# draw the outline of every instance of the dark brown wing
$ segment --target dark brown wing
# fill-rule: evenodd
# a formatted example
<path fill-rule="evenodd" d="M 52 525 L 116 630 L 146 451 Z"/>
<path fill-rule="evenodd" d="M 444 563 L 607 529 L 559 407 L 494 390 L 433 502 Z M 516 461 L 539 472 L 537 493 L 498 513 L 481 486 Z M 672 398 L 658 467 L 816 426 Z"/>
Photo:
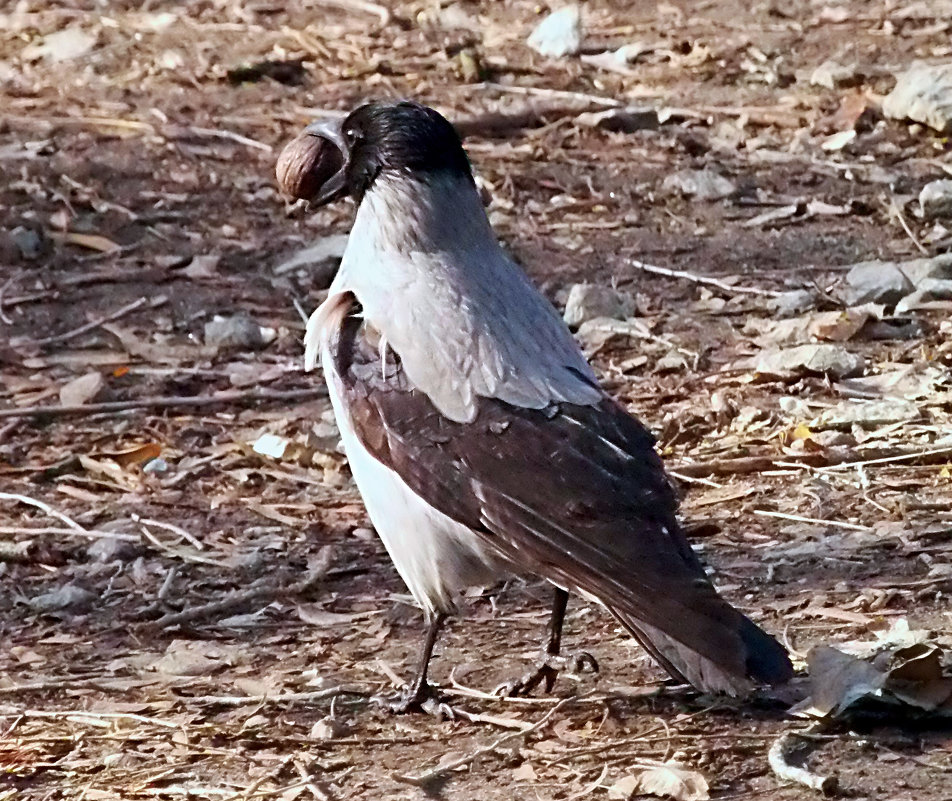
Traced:
<path fill-rule="evenodd" d="M 682 533 L 675 516 L 676 501 L 648 431 L 608 397 L 597 406 L 555 404 L 543 409 L 527 409 L 484 398 L 473 423 L 457 423 L 442 416 L 424 394 L 410 386 L 396 356 L 389 349 L 383 362 L 378 345 L 353 316 L 342 325 L 334 350 L 353 425 L 362 442 L 374 456 L 397 472 L 412 489 L 440 511 L 475 530 L 514 563 L 561 586 L 580 591 L 601 601 L 673 675 L 709 691 L 743 692 L 751 682 L 781 682 L 790 676 L 790 663 L 783 648 L 717 595 Z"/>

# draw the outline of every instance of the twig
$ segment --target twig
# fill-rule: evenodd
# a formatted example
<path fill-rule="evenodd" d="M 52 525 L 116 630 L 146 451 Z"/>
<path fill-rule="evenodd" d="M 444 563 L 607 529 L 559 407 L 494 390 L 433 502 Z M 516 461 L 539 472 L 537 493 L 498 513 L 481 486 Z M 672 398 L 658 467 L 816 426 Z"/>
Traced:
<path fill-rule="evenodd" d="M 379 18 L 381 27 L 387 26 L 390 22 L 392 18 L 391 11 L 382 5 L 366 0 L 315 0 L 320 5 L 331 6 L 345 11 L 349 10 L 362 12 L 375 15 Z"/>
<path fill-rule="evenodd" d="M 78 722 L 83 722 L 83 718 L 91 720 L 127 720 L 160 726 L 165 728 L 178 729 L 182 726 L 178 723 L 131 713 L 105 712 L 99 712 L 87 710 L 44 710 L 18 709 L 10 707 L 0 707 L 0 715 L 16 715 L 35 718 L 60 719 L 64 718 Z"/>
<path fill-rule="evenodd" d="M 783 780 L 793 782 L 821 792 L 825 794 L 833 794 L 839 785 L 836 775 L 822 776 L 814 773 L 805 768 L 794 765 L 789 762 L 793 751 L 802 748 L 802 742 L 796 741 L 800 733 L 794 732 L 788 732 L 776 739 L 768 751 L 768 763 L 773 773 Z"/>
<path fill-rule="evenodd" d="M 74 532 L 78 532 L 86 534 L 86 529 L 65 514 L 54 509 L 46 503 L 40 500 L 20 494 L 12 493 L 0 492 L 0 500 L 13 500 L 36 507 L 49 516 L 58 519 L 64 523 Z"/>
<path fill-rule="evenodd" d="M 294 765 L 301 780 L 307 782 L 305 786 L 315 799 L 319 801 L 333 801 L 334 796 L 328 791 L 316 783 L 316 782 L 300 761 L 295 760 Z"/>
<path fill-rule="evenodd" d="M 754 510 L 753 514 L 760 516 L 787 520 L 797 522 L 801 522 L 840 528 L 855 531 L 869 532 L 873 530 L 872 527 L 839 521 L 813 518 L 765 510 Z"/>
<path fill-rule="evenodd" d="M 231 696 L 182 696 L 181 700 L 192 703 L 211 704 L 236 707 L 252 704 L 262 706 L 270 704 L 291 703 L 311 703 L 329 698 L 333 699 L 343 695 L 366 696 L 367 693 L 355 687 L 347 685 L 340 685 L 316 691 L 287 693 L 275 695 Z"/>
<path fill-rule="evenodd" d="M 906 234 L 919 251 L 924 255 L 928 256 L 929 252 L 921 243 L 912 231 L 900 209 L 894 197 L 891 196 L 889 202 L 889 209 L 898 220 Z"/>
<path fill-rule="evenodd" d="M 0 319 L 4 324 L 11 325 L 13 324 L 13 319 L 6 314 L 4 310 L 4 295 L 9 286 L 13 283 L 14 279 L 15 278 L 11 277 L 0 287 Z"/>
<path fill-rule="evenodd" d="M 165 522 L 151 519 L 141 518 L 137 515 L 133 513 L 132 518 L 134 521 L 147 526 L 153 526 L 167 530 L 179 535 L 179 536 L 187 541 L 199 550 L 204 550 L 205 546 L 201 541 L 179 526 Z"/>
<path fill-rule="evenodd" d="M 33 345 L 47 345 L 58 342 L 68 341 L 97 328 L 105 323 L 115 321 L 150 302 L 145 296 L 140 298 L 108 315 L 96 319 L 64 333 L 29 341 Z M 152 309 L 165 302 L 166 297 L 154 299 L 151 304 Z"/>
<path fill-rule="evenodd" d="M 211 129 L 192 126 L 188 126 L 188 132 L 198 136 L 230 140 L 243 145 L 261 150 L 268 153 L 273 152 L 273 146 L 244 136 L 228 130 L 218 129 Z"/>
<path fill-rule="evenodd" d="M 484 756 L 494 753 L 503 745 L 513 740 L 541 730 L 561 708 L 577 700 L 575 696 L 561 700 L 547 712 L 534 724 L 525 729 L 501 736 L 488 745 L 479 748 L 468 754 L 435 767 L 423 773 L 415 775 L 403 774 L 394 774 L 393 778 L 401 782 L 420 787 L 426 786 L 435 780 L 461 767 L 467 766 Z"/>
<path fill-rule="evenodd" d="M 147 527 L 141 525 L 140 529 L 144 537 L 151 543 L 161 551 L 175 558 L 194 564 L 202 564 L 214 566 L 220 566 L 223 560 L 191 554 L 184 550 L 171 547 L 162 542 L 149 531 Z"/>
<path fill-rule="evenodd" d="M 87 529 L 78 529 L 59 527 L 39 527 L 35 528 L 14 526 L 0 526 L 0 535 L 17 535 L 22 534 L 38 536 L 45 535 L 64 535 L 81 537 L 87 539 L 113 538 L 119 540 L 130 542 L 140 542 L 140 538 L 134 535 L 111 531 Z"/>
<path fill-rule="evenodd" d="M 269 601 L 282 596 L 299 594 L 309 589 L 324 578 L 330 568 L 333 558 L 333 550 L 326 545 L 319 553 L 314 567 L 304 579 L 291 585 L 277 586 L 267 583 L 257 584 L 245 590 L 233 591 L 220 600 L 187 609 L 177 613 L 168 614 L 155 621 L 150 621 L 142 626 L 147 631 L 157 631 L 171 626 L 189 623 L 243 606 L 253 602 Z"/>
<path fill-rule="evenodd" d="M 929 460 L 952 455 L 952 447 L 910 451 L 902 449 L 888 449 L 883 456 L 862 460 L 857 459 L 857 454 L 850 451 L 806 454 L 798 457 L 783 456 L 775 457 L 766 455 L 758 456 L 729 457 L 709 461 L 675 465 L 674 469 L 680 474 L 694 478 L 715 475 L 733 475 L 755 473 L 785 468 L 810 469 L 825 472 L 917 460 Z"/>
<path fill-rule="evenodd" d="M 769 297 L 776 297 L 782 294 L 776 291 L 741 285 L 733 285 L 719 279 L 698 275 L 685 271 L 671 269 L 649 264 L 633 259 L 627 259 L 626 263 L 630 266 L 643 271 L 671 278 L 686 280 L 690 282 L 717 288 L 729 294 L 748 294 Z"/>
<path fill-rule="evenodd" d="M 225 391 L 212 396 L 155 396 L 123 401 L 115 401 L 68 406 L 31 406 L 14 409 L 0 409 L 0 419 L 20 417 L 56 417 L 120 412 L 139 409 L 189 408 L 254 401 L 273 401 L 296 400 L 326 395 L 325 387 L 312 387 L 314 388 L 281 391 L 256 389 L 247 391 Z"/>

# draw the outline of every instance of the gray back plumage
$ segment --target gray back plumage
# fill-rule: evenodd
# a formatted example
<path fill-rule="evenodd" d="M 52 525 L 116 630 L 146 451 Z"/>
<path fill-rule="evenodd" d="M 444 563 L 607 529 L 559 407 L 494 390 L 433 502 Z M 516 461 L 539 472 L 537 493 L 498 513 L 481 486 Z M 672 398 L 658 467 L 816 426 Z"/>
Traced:
<path fill-rule="evenodd" d="M 380 176 L 360 204 L 340 269 L 330 289 L 329 303 L 342 294 L 352 293 L 363 307 L 363 315 L 401 357 L 407 377 L 445 416 L 459 423 L 475 418 L 478 397 L 493 398 L 524 408 L 542 408 L 556 400 L 585 405 L 597 403 L 604 397 L 586 360 L 556 311 L 498 245 L 473 185 L 452 174 L 435 175 L 420 180 L 401 176 Z M 321 309 L 310 320 L 306 337 L 308 367 L 315 365 L 323 334 Z"/>

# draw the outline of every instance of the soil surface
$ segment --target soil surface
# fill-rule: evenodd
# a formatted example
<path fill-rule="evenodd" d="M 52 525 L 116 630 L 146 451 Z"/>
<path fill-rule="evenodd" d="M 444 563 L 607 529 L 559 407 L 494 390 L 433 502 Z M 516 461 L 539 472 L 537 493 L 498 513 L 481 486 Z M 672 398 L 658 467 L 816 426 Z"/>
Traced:
<path fill-rule="evenodd" d="M 879 102 L 913 60 L 949 61 L 952 12 L 947 2 L 587 2 L 583 52 L 560 60 L 538 56 L 525 43 L 547 8 L 519 0 L 445 3 L 197 0 L 180 3 L 21 1 L 0 11 L 0 416 L 0 655 L 0 798 L 554 799 L 627 798 L 624 778 L 671 759 L 707 782 L 711 799 L 808 799 L 819 793 L 776 776 L 766 758 L 777 739 L 808 724 L 786 710 L 806 694 L 805 659 L 812 646 L 871 640 L 905 617 L 913 629 L 948 631 L 952 497 L 949 371 L 952 349 L 948 304 L 905 314 L 905 336 L 844 335 L 837 345 L 864 358 L 864 379 L 765 374 L 752 366 L 778 320 L 775 293 L 809 289 L 814 312 L 839 310 L 846 266 L 869 259 L 903 261 L 952 249 L 948 228 L 917 216 L 919 189 L 952 173 L 950 141 L 922 126 L 882 118 Z M 650 426 L 684 493 L 683 516 L 722 593 L 790 647 L 802 676 L 790 690 L 732 702 L 675 688 L 604 611 L 573 598 L 566 622 L 565 649 L 595 655 L 601 671 L 561 676 L 551 696 L 501 700 L 488 693 L 528 668 L 541 641 L 550 602 L 547 586 L 524 578 L 473 590 L 440 639 L 431 672 L 457 717 L 391 716 L 368 701 L 411 677 L 422 636 L 421 618 L 372 530 L 341 455 L 321 375 L 303 373 L 302 318 L 321 302 L 333 270 L 326 260 L 282 267 L 301 248 L 349 230 L 350 203 L 309 212 L 281 198 L 272 175 L 279 148 L 315 117 L 380 97 L 411 97 L 433 105 L 461 125 L 499 237 L 558 306 L 576 281 L 617 287 L 636 305 L 627 333 L 579 335 L 607 388 Z M 855 799 L 952 799 L 952 730 L 926 716 L 830 723 L 809 745 L 808 769 L 838 779 L 838 796 Z M 866 424 L 815 423 L 822 413 L 870 398 L 902 370 L 932 383 L 912 397 L 918 413 Z M 205 323 L 242 312 L 266 329 L 263 343 L 214 347 Z M 664 182 L 684 170 L 708 170 L 734 184 L 727 196 L 702 200 Z M 591 114 L 619 104 L 658 111 L 658 123 L 623 132 L 592 125 Z M 829 87 L 810 82 L 827 59 L 850 68 Z M 454 758 L 465 763 L 421 787 L 413 779 Z M 637 42 L 641 54 L 626 64 L 611 52 Z M 643 269 L 643 263 L 686 273 L 674 278 Z"/>

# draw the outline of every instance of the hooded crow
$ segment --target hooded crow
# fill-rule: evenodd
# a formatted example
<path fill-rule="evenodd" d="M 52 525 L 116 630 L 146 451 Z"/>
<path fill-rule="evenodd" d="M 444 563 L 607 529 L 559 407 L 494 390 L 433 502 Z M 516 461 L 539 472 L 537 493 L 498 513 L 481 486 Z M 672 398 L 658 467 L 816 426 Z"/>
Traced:
<path fill-rule="evenodd" d="M 424 612 L 427 632 L 417 677 L 392 707 L 401 711 L 419 707 L 430 697 L 427 667 L 441 624 L 455 609 L 460 590 L 514 573 L 541 576 L 555 587 L 555 599 L 545 656 L 556 657 L 567 595 L 573 591 L 604 606 L 673 677 L 703 691 L 742 695 L 758 684 L 784 683 L 793 674 L 788 656 L 778 643 L 718 595 L 688 543 L 676 517 L 676 499 L 648 430 L 604 391 L 557 312 L 499 246 L 481 202 L 469 162 L 454 127 L 436 111 L 414 102 L 364 104 L 342 120 L 316 122 L 305 131 L 333 145 L 337 169 L 309 199 L 319 206 L 349 195 L 358 206 L 347 247 L 326 301 L 310 316 L 305 339 L 307 369 L 322 363 L 346 454 L 370 518 L 404 581 Z M 545 660 L 533 678 L 515 686 L 525 690 L 544 677 L 548 688 L 554 679 L 553 660 Z"/>

